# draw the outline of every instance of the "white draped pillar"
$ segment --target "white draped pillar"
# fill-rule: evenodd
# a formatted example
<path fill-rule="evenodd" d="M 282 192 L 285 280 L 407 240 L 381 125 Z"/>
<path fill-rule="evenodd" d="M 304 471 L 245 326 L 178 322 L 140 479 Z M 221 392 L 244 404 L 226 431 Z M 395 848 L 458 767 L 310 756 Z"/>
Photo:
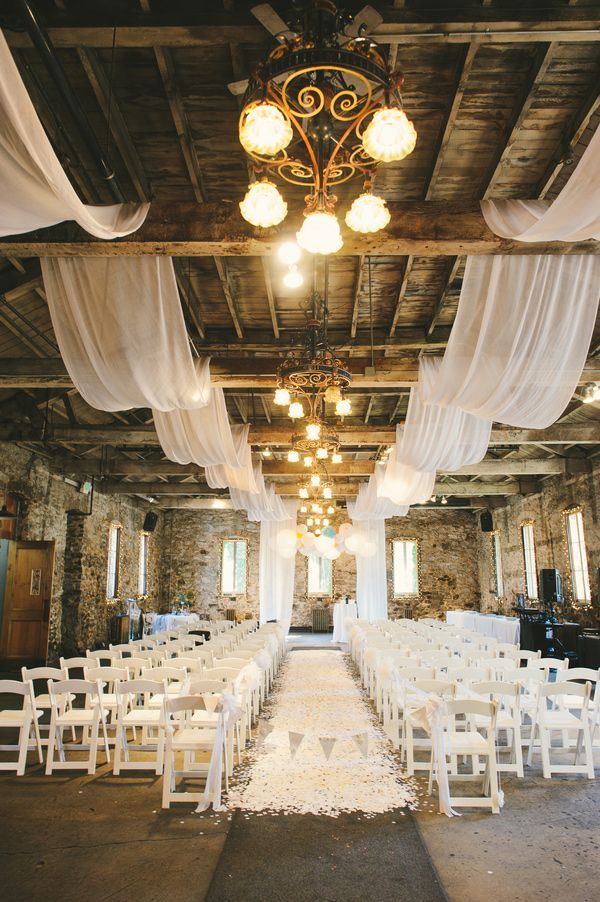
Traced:
<path fill-rule="evenodd" d="M 356 555 L 356 595 L 359 618 L 369 620 L 388 619 L 387 596 L 385 522 L 382 518 L 378 520 L 353 521 L 354 526 L 365 536 Z"/>

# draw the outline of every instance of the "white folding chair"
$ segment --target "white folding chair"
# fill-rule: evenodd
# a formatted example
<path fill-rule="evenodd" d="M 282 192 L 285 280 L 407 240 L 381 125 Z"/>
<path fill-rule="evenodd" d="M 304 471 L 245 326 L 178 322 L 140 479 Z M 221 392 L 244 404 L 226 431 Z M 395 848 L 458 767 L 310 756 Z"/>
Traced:
<path fill-rule="evenodd" d="M 0 751 L 18 751 L 17 761 L 0 761 L 0 770 L 7 771 L 15 771 L 18 776 L 24 775 L 27 762 L 27 751 L 37 749 L 39 762 L 43 763 L 42 748 L 38 733 L 34 728 L 35 721 L 42 716 L 42 711 L 34 708 L 32 704 L 31 689 L 29 684 L 13 680 L 0 680 L 0 695 L 18 696 L 21 700 L 21 709 L 0 709 L 0 729 L 18 730 L 19 735 L 17 744 L 9 743 L 0 745 Z"/>
<path fill-rule="evenodd" d="M 83 678 L 100 686 L 103 711 L 107 714 L 103 722 L 105 730 L 109 723 L 113 725 L 116 717 L 117 705 L 116 685 L 121 681 L 129 680 L 131 675 L 128 666 L 112 667 L 90 667 L 85 669 Z M 87 699 L 92 705 L 98 703 L 94 697 Z M 125 666 L 126 659 L 120 662 Z M 83 741 L 86 742 L 85 729 Z"/>
<path fill-rule="evenodd" d="M 553 682 L 540 685 L 537 710 L 531 733 L 527 763 L 530 767 L 534 751 L 536 735 L 539 735 L 543 774 L 544 778 L 549 779 L 553 773 L 564 774 L 585 774 L 590 779 L 595 779 L 589 717 L 589 703 L 591 691 L 590 683 Z M 559 764 L 551 762 L 550 752 L 557 748 L 565 749 L 564 737 L 567 736 L 567 748 L 569 748 L 568 732 L 576 732 L 577 738 L 573 764 Z M 569 697 L 576 698 L 580 700 L 579 716 L 571 713 Z M 552 746 L 552 733 L 559 733 L 561 737 L 561 746 Z M 578 764 L 582 749 L 585 754 L 585 763 Z M 556 701 L 556 708 L 548 707 L 548 701 Z"/>
<path fill-rule="evenodd" d="M 120 653 L 116 651 L 112 651 L 109 649 L 102 649 L 91 651 L 86 649 L 86 657 L 96 663 L 88 666 L 112 666 L 114 662 L 120 660 Z"/>
<path fill-rule="evenodd" d="M 21 667 L 22 681 L 29 685 L 32 709 L 41 712 L 40 716 L 51 709 L 50 695 L 45 691 L 36 695 L 35 682 L 43 681 L 44 690 L 46 690 L 48 680 L 60 681 L 68 678 L 67 670 L 53 667 L 39 667 L 33 668 Z M 34 717 L 34 728 L 39 746 L 47 745 L 48 724 L 43 725 L 39 723 L 39 717 Z M 64 701 L 68 708 L 70 701 L 66 696 Z M 41 736 L 42 729 L 46 734 L 45 738 Z"/>
<path fill-rule="evenodd" d="M 403 715 L 401 752 L 403 760 L 406 760 L 407 775 L 413 776 L 417 770 L 429 771 L 431 764 L 431 736 L 415 736 L 415 731 L 418 727 L 411 717 L 410 706 L 403 709 Z M 415 692 L 436 695 L 444 699 L 451 699 L 455 698 L 456 685 L 445 680 L 425 679 L 423 680 L 415 680 L 413 685 Z M 415 756 L 415 751 L 425 750 L 429 753 L 427 760 L 418 760 Z M 423 705 L 427 702 L 424 694 Z"/>
<path fill-rule="evenodd" d="M 591 686 L 591 694 L 588 709 L 592 742 L 594 746 L 595 734 L 600 724 L 600 669 L 596 670 L 591 668 L 579 667 L 559 672 L 556 679 L 557 683 L 563 682 L 588 681 Z M 574 711 L 581 711 L 582 701 L 580 697 L 574 696 L 558 699 L 558 706 Z"/>
<path fill-rule="evenodd" d="M 514 772 L 520 778 L 524 778 L 522 746 L 520 700 L 520 688 L 518 684 L 505 681 L 494 680 L 471 684 L 471 691 L 479 695 L 485 696 L 497 703 L 496 733 L 497 767 L 499 772 Z M 482 724 L 482 719 L 474 715 L 471 719 L 471 725 L 477 727 Z M 499 741 L 500 730 L 506 732 L 506 745 L 501 745 Z M 501 760 L 500 753 L 510 751 L 510 758 L 508 762 Z"/>
<path fill-rule="evenodd" d="M 116 738 L 114 754 L 113 774 L 118 775 L 122 769 L 138 770 L 151 769 L 158 775 L 162 774 L 164 763 L 164 705 L 151 706 L 150 702 L 153 697 L 159 696 L 164 699 L 167 687 L 165 681 L 142 679 L 134 679 L 115 683 L 117 702 Z M 130 760 L 130 752 L 139 753 L 153 752 L 154 760 Z M 142 742 L 137 744 L 136 729 L 141 728 Z M 132 729 L 133 739 L 129 741 L 127 733 L 128 729 Z"/>
<path fill-rule="evenodd" d="M 52 774 L 54 769 L 87 769 L 88 774 L 95 774 L 96 764 L 99 728 L 102 724 L 105 750 L 108 763 L 110 759 L 108 739 L 105 730 L 105 714 L 102 704 L 102 694 L 100 684 L 86 680 L 69 679 L 62 681 L 48 681 L 48 690 L 51 701 L 51 715 L 46 764 L 46 775 Z M 74 729 L 82 727 L 82 733 L 89 737 L 87 761 L 75 760 L 66 760 L 65 749 L 75 749 L 83 752 L 86 748 L 83 742 L 79 745 L 64 743 L 62 733 L 65 728 Z M 85 706 L 81 707 L 73 705 L 66 709 L 63 696 L 83 696 Z M 58 748 L 59 760 L 54 760 L 54 749 Z"/>
<path fill-rule="evenodd" d="M 142 679 L 145 679 L 165 682 L 167 687 L 167 698 L 177 695 L 182 691 L 187 677 L 187 673 L 185 667 L 167 666 L 160 666 L 142 670 Z M 159 694 L 152 697 L 149 702 L 150 707 L 161 707 L 165 701 Z"/>

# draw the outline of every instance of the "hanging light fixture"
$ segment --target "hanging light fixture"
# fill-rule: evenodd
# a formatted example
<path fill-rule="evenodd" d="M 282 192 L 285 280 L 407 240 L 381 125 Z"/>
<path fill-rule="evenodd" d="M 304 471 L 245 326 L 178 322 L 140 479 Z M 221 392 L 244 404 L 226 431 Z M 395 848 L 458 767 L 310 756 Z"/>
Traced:
<path fill-rule="evenodd" d="M 334 514 L 335 513 L 335 509 L 331 504 L 327 509 L 327 513 L 330 515 Z"/>
<path fill-rule="evenodd" d="M 295 241 L 287 241 L 280 245 L 277 253 L 281 262 L 288 266 L 293 266 L 298 263 L 302 255 L 301 249 Z"/>
<path fill-rule="evenodd" d="M 306 424 L 306 436 L 308 440 L 314 441 L 318 440 L 320 436 L 321 430 L 321 424 L 317 421 L 311 421 Z"/>
<path fill-rule="evenodd" d="M 391 216 L 384 199 L 366 191 L 353 201 L 352 205 L 345 217 L 345 221 L 349 228 L 356 232 L 363 233 L 374 233 L 382 229 L 389 223 Z"/>
<path fill-rule="evenodd" d="M 441 500 L 441 504 L 443 505 L 446 505 L 448 502 L 446 496 L 442 496 Z"/>
<path fill-rule="evenodd" d="M 288 462 L 292 463 L 296 463 L 300 461 L 300 456 L 298 450 L 293 449 L 288 451 L 287 458 Z"/>
<path fill-rule="evenodd" d="M 265 178 L 260 181 L 251 183 L 243 200 L 239 204 L 242 215 L 246 221 L 258 227 L 265 228 L 271 228 L 281 223 L 287 214 L 287 205 L 276 186 Z"/>
<path fill-rule="evenodd" d="M 305 416 L 303 405 L 299 401 L 295 401 L 290 404 L 288 412 L 289 417 L 293 419 L 299 419 Z"/>
<path fill-rule="evenodd" d="M 336 414 L 341 417 L 350 415 L 352 408 L 350 400 L 346 397 L 342 397 L 336 404 Z"/>
<path fill-rule="evenodd" d="M 327 448 L 323 447 L 319 447 L 318 449 L 317 447 L 316 455 L 317 459 L 323 460 L 328 458 L 328 452 Z"/>
<path fill-rule="evenodd" d="M 308 499 L 309 495 L 309 491 L 307 487 L 305 486 L 300 486 L 298 494 L 301 499 Z"/>
<path fill-rule="evenodd" d="M 296 265 L 291 265 L 283 278 L 283 282 L 286 287 L 293 289 L 301 287 L 304 282 L 303 276 L 299 271 Z"/>
<path fill-rule="evenodd" d="M 290 394 L 287 388 L 277 388 L 275 392 L 274 399 L 274 404 L 280 406 L 290 406 Z"/>
<path fill-rule="evenodd" d="M 337 9 L 333 0 L 320 0 L 301 5 L 295 2 L 289 33 L 279 34 L 276 48 L 252 70 L 239 121 L 239 137 L 244 150 L 252 159 L 258 178 L 267 174 L 303 188 L 306 198 L 305 218 L 297 234 L 298 245 L 314 254 L 331 254 L 339 250 L 343 243 L 336 212 L 336 187 L 356 177 L 370 185 L 379 163 L 402 159 L 414 149 L 417 133 L 403 109 L 400 93 L 403 75 L 390 70 L 375 40 L 362 34 L 367 26 L 358 18 L 350 35 L 353 16 Z M 388 213 L 382 199 L 363 194 L 360 205 L 352 205 L 349 226 L 369 233 L 383 226 Z M 371 27 L 382 18 L 368 7 Z"/>
<path fill-rule="evenodd" d="M 313 461 L 313 457 L 308 455 L 303 458 L 303 463 L 305 467 L 312 467 Z"/>
<path fill-rule="evenodd" d="M 262 453 L 264 458 L 269 458 L 272 456 L 272 452 L 270 448 L 269 447 L 265 447 Z"/>
<path fill-rule="evenodd" d="M 311 486 L 316 488 L 320 485 L 321 479 L 320 475 L 317 473 L 313 473 L 310 478 L 310 482 Z"/>
<path fill-rule="evenodd" d="M 329 501 L 332 497 L 332 490 L 331 486 L 325 486 L 323 489 L 323 498 Z"/>
<path fill-rule="evenodd" d="M 308 509 L 306 505 L 304 503 L 300 508 L 300 513 L 305 514 L 307 513 Z"/>
<path fill-rule="evenodd" d="M 337 451 L 332 454 L 331 459 L 332 464 L 338 464 L 342 462 L 342 455 L 338 452 Z"/>

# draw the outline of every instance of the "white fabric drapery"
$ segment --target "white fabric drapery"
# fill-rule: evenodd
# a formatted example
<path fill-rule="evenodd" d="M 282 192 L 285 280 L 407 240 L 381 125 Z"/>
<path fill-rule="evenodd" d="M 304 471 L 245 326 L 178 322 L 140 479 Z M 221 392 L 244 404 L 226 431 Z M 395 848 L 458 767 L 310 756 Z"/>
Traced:
<path fill-rule="evenodd" d="M 589 239 L 600 239 L 600 129 L 597 129 L 574 172 L 557 198 L 552 202 L 533 200 L 487 200 L 481 202 L 482 213 L 490 229 L 498 235 L 526 242 L 561 241 L 577 241 Z"/>
<path fill-rule="evenodd" d="M 208 403 L 205 407 L 193 410 L 154 411 L 154 423 L 161 446 L 166 456 L 171 460 L 183 465 L 193 463 L 203 467 L 226 465 L 230 467 L 239 467 L 243 465 L 243 458 L 239 454 L 240 448 L 244 451 L 247 444 L 249 426 L 231 427 L 222 388 L 213 386 L 210 390 Z"/>
<path fill-rule="evenodd" d="M 456 406 L 479 417 L 523 428 L 544 428 L 552 424 L 565 409 L 579 381 L 590 343 L 596 318 L 600 280 L 600 256 L 533 256 L 469 257 L 467 261 L 457 316 L 441 366 L 434 370 L 425 364 L 421 372 L 422 398 L 427 403 Z"/>
<path fill-rule="evenodd" d="M 234 509 L 246 511 L 250 521 L 281 521 L 289 519 L 289 510 L 287 504 L 276 494 L 273 485 L 267 486 L 262 475 L 262 465 L 256 462 L 253 466 L 254 484 L 256 488 L 255 492 L 240 490 L 235 485 L 229 484 L 230 495 Z"/>
<path fill-rule="evenodd" d="M 0 31 L 0 236 L 18 234 L 53 225 L 65 220 L 74 220 L 86 231 L 98 238 L 111 239 L 129 234 L 139 228 L 145 220 L 150 205 L 133 203 L 104 206 L 87 206 L 80 201 L 63 170 L 33 106 L 3 34 Z"/>
<path fill-rule="evenodd" d="M 293 604 L 296 556 L 295 539 L 297 518 L 295 501 L 282 502 L 278 499 L 288 519 L 280 520 L 261 519 L 260 534 L 259 579 L 259 606 L 261 623 L 276 619 L 281 625 L 286 635 L 289 631 Z"/>
<path fill-rule="evenodd" d="M 369 620 L 387 619 L 387 591 L 386 568 L 385 539 L 385 522 L 382 518 L 377 520 L 364 520 L 353 522 L 356 528 L 364 537 L 356 554 L 356 596 L 359 618 Z"/>
<path fill-rule="evenodd" d="M 149 407 L 161 411 L 179 408 L 196 408 L 205 406 L 210 400 L 210 379 L 209 358 L 194 361 L 191 354 L 171 258 L 143 256 L 139 257 L 41 258 L 42 272 L 52 322 L 63 360 L 77 390 L 90 405 L 98 409 L 112 411 Z"/>
<path fill-rule="evenodd" d="M 356 502 L 348 502 L 348 511 L 351 518 L 356 521 L 376 520 L 394 517 L 403 517 L 408 513 L 409 505 L 400 506 L 393 503 L 389 498 L 378 496 L 378 488 L 383 480 L 386 467 L 386 462 L 376 462 L 374 472 L 367 483 L 363 483 L 359 488 Z"/>

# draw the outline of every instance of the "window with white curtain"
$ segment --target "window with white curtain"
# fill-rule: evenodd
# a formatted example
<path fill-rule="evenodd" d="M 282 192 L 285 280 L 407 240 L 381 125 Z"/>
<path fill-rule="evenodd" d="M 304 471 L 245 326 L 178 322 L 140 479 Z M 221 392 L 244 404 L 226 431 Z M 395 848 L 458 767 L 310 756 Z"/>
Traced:
<path fill-rule="evenodd" d="M 578 509 L 573 511 L 566 512 L 565 517 L 570 569 L 573 600 L 580 602 L 587 602 L 591 601 L 591 596 L 582 511 Z"/>
<path fill-rule="evenodd" d="M 120 568 L 121 532 L 121 526 L 114 524 L 110 526 L 108 546 L 107 577 L 107 598 L 113 598 L 117 597 L 119 592 Z"/>
<path fill-rule="evenodd" d="M 521 525 L 521 532 L 526 592 L 528 599 L 538 600 L 538 588 L 537 569 L 535 545 L 534 527 L 532 522 L 526 522 Z"/>
<path fill-rule="evenodd" d="M 307 556 L 308 576 L 308 594 L 314 596 L 331 596 L 333 589 L 333 564 L 331 560 L 321 556 L 311 554 Z"/>
<path fill-rule="evenodd" d="M 495 592 L 496 598 L 502 598 L 504 595 L 504 589 L 502 565 L 502 553 L 499 533 L 496 532 L 492 534 L 492 553 L 494 569 Z"/>
<path fill-rule="evenodd" d="M 247 583 L 247 543 L 245 539 L 225 539 L 222 545 L 221 578 L 221 595 L 246 595 Z"/>
<path fill-rule="evenodd" d="M 141 532 L 140 536 L 138 574 L 138 594 L 145 596 L 147 594 L 148 582 L 148 561 L 149 543 L 150 537 L 148 533 Z"/>
<path fill-rule="evenodd" d="M 414 540 L 393 540 L 393 578 L 394 596 L 415 596 L 419 594 L 419 574 L 418 570 L 419 558 L 418 542 Z"/>

